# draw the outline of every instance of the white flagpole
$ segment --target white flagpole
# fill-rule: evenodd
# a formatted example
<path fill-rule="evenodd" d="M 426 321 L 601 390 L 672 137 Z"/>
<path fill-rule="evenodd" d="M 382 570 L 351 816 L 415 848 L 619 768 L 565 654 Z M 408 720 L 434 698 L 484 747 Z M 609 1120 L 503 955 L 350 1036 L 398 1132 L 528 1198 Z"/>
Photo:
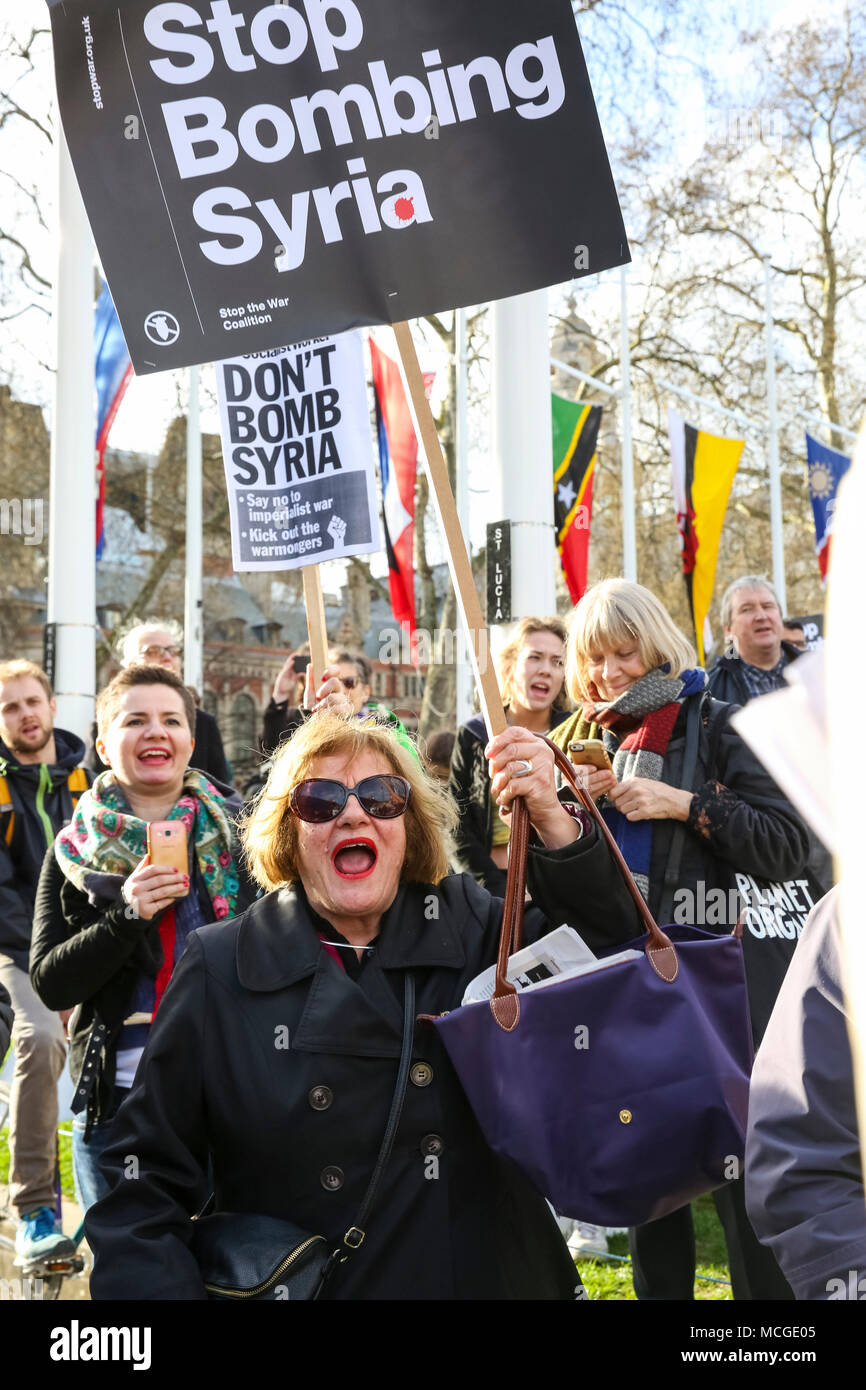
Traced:
<path fill-rule="evenodd" d="M 786 584 L 784 550 L 778 431 L 774 342 L 774 328 L 771 275 L 771 256 L 764 256 L 766 327 L 766 370 L 768 413 L 768 451 L 772 548 L 773 581 L 784 616 L 786 610 Z"/>
<path fill-rule="evenodd" d="M 493 302 L 491 306 L 491 446 L 492 466 L 490 496 L 491 521 L 511 521 L 512 619 L 556 613 L 555 574 L 559 560 L 556 552 L 552 476 L 552 423 L 547 290 L 540 290 Z M 490 635 L 494 653 L 503 645 L 507 627 L 493 624 Z"/>
<path fill-rule="evenodd" d="M 637 566 L 635 520 L 635 504 L 631 404 L 630 369 L 630 349 L 628 319 L 628 267 L 624 265 L 621 269 L 621 371 L 622 495 L 623 575 L 628 580 L 637 581 Z"/>
<path fill-rule="evenodd" d="M 470 555 L 470 510 L 468 464 L 469 457 L 467 428 L 468 422 L 468 369 L 466 335 L 467 328 L 466 309 L 460 308 L 455 311 L 456 395 L 456 500 L 460 524 Z M 458 728 L 472 716 L 474 680 L 471 663 L 467 655 L 465 660 L 461 644 L 457 645 L 456 697 L 456 719 Z M 461 637 L 465 636 L 461 628 Z"/>
<path fill-rule="evenodd" d="M 62 129 L 57 121 L 59 251 L 54 302 L 56 353 L 50 470 L 48 622 L 56 624 L 55 688 L 58 725 L 86 738 L 93 718 L 95 691 L 95 480 L 94 289 L 92 244 L 90 230 Z"/>
<path fill-rule="evenodd" d="M 194 366 L 189 369 L 189 391 L 187 421 L 186 494 L 186 547 L 184 638 L 184 681 L 202 693 L 203 687 L 202 546 L 202 451 L 199 400 L 199 368 Z"/>

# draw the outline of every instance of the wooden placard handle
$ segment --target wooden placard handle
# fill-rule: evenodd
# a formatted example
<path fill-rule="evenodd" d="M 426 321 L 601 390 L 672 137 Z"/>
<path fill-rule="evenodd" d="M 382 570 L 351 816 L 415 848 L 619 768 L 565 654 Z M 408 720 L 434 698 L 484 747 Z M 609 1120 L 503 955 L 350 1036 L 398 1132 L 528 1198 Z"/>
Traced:
<path fill-rule="evenodd" d="M 317 689 L 328 661 L 328 642 L 326 628 L 320 564 L 302 566 L 304 599 L 313 674 L 313 689 Z"/>
<path fill-rule="evenodd" d="M 423 378 L 409 324 L 404 321 L 393 325 L 406 396 L 420 448 L 425 458 L 430 487 L 440 526 L 445 539 L 448 562 L 458 607 L 469 636 L 472 665 L 482 711 L 490 738 L 505 730 L 507 723 L 491 655 L 487 628 L 482 616 L 480 603 L 436 427 L 425 392 Z"/>

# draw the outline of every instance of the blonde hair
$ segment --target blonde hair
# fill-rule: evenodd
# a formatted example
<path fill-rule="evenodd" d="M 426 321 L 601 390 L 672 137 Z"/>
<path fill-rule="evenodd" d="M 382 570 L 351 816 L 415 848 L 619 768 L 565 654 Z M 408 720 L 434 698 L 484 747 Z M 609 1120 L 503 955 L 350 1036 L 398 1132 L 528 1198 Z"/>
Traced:
<path fill-rule="evenodd" d="M 589 658 L 594 651 L 629 641 L 636 642 L 643 664 L 648 672 L 668 665 L 667 675 L 673 679 L 698 662 L 694 649 L 678 629 L 657 597 L 645 587 L 632 581 L 618 578 L 603 580 L 591 587 L 575 607 L 570 624 L 566 662 L 566 686 L 573 701 L 578 705 L 590 697 L 588 672 Z"/>
<path fill-rule="evenodd" d="M 241 837 L 249 871 L 261 886 L 270 890 L 299 880 L 298 849 L 298 820 L 288 803 L 292 790 L 301 782 L 314 775 L 318 759 L 340 754 L 350 763 L 365 753 L 378 754 L 396 774 L 408 780 L 412 791 L 405 815 L 406 845 L 401 880 L 435 884 L 448 873 L 448 845 L 457 821 L 457 811 L 446 788 L 436 783 L 386 727 L 349 722 L 325 709 L 313 714 L 279 750 L 263 790 L 241 822 Z"/>
<path fill-rule="evenodd" d="M 509 640 L 501 650 L 497 660 L 497 664 L 503 705 L 510 705 L 513 696 L 512 683 L 514 668 L 519 654 L 527 639 L 534 633 L 547 632 L 559 638 L 565 646 L 567 638 L 567 630 L 564 621 L 559 616 L 541 618 L 529 617 L 522 620 Z M 550 707 L 555 712 L 564 711 L 568 706 L 565 689 L 563 685 Z"/>

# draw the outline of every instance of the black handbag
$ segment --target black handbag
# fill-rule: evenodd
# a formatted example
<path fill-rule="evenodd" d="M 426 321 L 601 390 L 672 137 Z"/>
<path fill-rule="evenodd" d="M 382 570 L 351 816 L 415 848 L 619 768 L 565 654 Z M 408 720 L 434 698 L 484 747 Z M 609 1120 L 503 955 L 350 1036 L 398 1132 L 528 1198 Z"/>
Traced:
<path fill-rule="evenodd" d="M 383 1140 L 373 1173 L 356 1220 L 335 1248 L 325 1236 L 307 1233 L 289 1220 L 260 1214 L 219 1212 L 195 1218 L 190 1248 L 199 1265 L 209 1300 L 221 1301 L 293 1301 L 318 1299 L 337 1268 L 346 1262 L 365 1240 L 367 1222 L 392 1149 L 402 1110 L 410 1066 L 414 1027 L 414 978 L 407 972 L 405 977 L 403 1038 L 397 1080 Z"/>

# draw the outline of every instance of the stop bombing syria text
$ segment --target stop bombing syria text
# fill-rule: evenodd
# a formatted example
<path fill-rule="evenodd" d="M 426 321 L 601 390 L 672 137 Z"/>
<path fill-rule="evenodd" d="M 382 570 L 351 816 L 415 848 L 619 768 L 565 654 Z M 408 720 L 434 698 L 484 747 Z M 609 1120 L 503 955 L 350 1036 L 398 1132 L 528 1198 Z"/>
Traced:
<path fill-rule="evenodd" d="M 498 113 L 512 110 L 523 120 L 540 120 L 558 111 L 565 100 L 565 85 L 553 35 L 515 45 L 502 64 L 490 55 L 444 66 L 438 48 L 420 53 L 425 79 L 413 74 L 390 75 L 383 59 L 368 61 L 369 86 L 355 81 L 338 90 L 328 86 L 280 105 L 266 101 L 248 107 L 229 130 L 229 113 L 220 98 L 202 93 L 160 103 L 178 175 L 183 180 L 223 174 L 237 164 L 241 154 L 260 164 L 282 164 L 293 155 L 320 154 L 325 122 L 334 146 L 351 146 L 355 140 L 348 110 L 367 141 L 425 131 L 435 114 L 437 129 L 476 119 L 480 109 Z M 340 54 L 357 50 L 364 40 L 363 16 L 353 0 L 301 0 L 303 10 L 282 4 L 265 5 L 249 22 L 225 0 L 211 0 L 207 21 L 193 5 L 172 2 L 154 5 L 143 17 L 145 41 L 161 56 L 148 59 L 153 76 L 171 88 L 206 80 L 219 62 L 234 74 L 256 70 L 260 65 L 289 66 L 312 46 L 322 75 L 338 71 Z M 305 260 L 312 207 L 324 244 L 343 240 L 340 204 L 352 205 L 365 235 L 434 220 L 419 173 L 402 167 L 370 176 L 363 157 L 347 158 L 346 180 L 294 192 L 281 207 L 273 197 L 252 201 L 243 189 L 221 183 L 196 194 L 191 212 L 198 229 L 213 236 L 198 242 L 202 255 L 216 265 L 232 266 L 256 259 L 265 244 L 263 222 L 284 251 L 276 264 L 279 271 L 296 270 Z"/>

